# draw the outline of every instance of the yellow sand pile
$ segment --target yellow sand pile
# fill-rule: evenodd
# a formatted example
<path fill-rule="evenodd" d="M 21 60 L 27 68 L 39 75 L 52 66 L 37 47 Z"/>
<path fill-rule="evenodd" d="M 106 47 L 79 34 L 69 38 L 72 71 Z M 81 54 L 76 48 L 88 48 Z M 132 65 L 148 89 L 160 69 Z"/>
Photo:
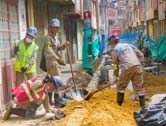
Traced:
<path fill-rule="evenodd" d="M 139 109 L 139 105 L 138 102 L 129 100 L 129 96 L 130 92 L 128 90 L 126 93 L 124 102 L 122 106 L 118 106 L 116 102 L 116 90 L 114 89 L 106 89 L 97 93 L 88 101 L 83 101 L 79 102 L 72 100 L 74 101 L 70 101 L 64 109 L 64 113 L 67 114 L 67 117 L 59 121 L 56 121 L 54 122 L 56 126 L 135 126 L 136 124 L 133 117 L 133 112 L 138 110 Z"/>
<path fill-rule="evenodd" d="M 146 73 L 145 71 L 144 76 L 144 81 L 146 96 L 150 97 L 155 94 L 161 93 L 165 93 L 166 85 L 166 79 L 165 77 L 161 77 L 154 75 L 151 73 Z"/>

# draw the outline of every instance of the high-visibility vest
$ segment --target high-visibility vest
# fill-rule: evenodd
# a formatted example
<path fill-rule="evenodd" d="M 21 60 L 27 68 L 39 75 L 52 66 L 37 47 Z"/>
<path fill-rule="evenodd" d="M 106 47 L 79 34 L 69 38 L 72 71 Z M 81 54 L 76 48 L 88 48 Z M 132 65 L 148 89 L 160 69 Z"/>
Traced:
<path fill-rule="evenodd" d="M 33 54 L 37 49 L 38 51 L 38 47 L 33 40 L 32 44 L 30 45 L 31 46 L 26 49 L 24 42 L 25 41 L 17 41 L 16 43 L 16 47 L 18 47 L 17 58 L 16 57 L 15 69 L 17 72 L 21 72 L 21 68 L 25 66 L 26 64 L 27 66 L 27 64 L 31 58 Z M 35 73 L 36 71 L 36 63 L 35 63 L 27 69 L 25 73 Z"/>
<path fill-rule="evenodd" d="M 16 87 L 17 88 L 12 89 L 12 93 L 14 93 L 17 101 L 17 103 L 19 106 L 23 106 L 29 104 L 31 102 L 36 102 L 43 99 L 44 100 L 46 96 L 46 92 L 47 88 L 46 84 L 44 84 L 40 87 L 36 89 L 32 89 L 30 85 L 34 83 L 36 79 L 34 78 L 32 78 L 32 79 L 25 82 Z"/>

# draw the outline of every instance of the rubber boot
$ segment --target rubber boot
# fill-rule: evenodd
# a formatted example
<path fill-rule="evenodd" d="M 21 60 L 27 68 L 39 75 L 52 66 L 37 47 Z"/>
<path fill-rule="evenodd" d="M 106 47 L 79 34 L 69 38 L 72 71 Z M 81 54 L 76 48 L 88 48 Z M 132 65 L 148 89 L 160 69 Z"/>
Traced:
<path fill-rule="evenodd" d="M 145 106 L 145 96 L 143 95 L 141 96 L 139 96 L 139 102 L 141 107 Z"/>
<path fill-rule="evenodd" d="M 4 120 L 8 120 L 11 114 L 12 108 L 12 106 L 9 106 L 4 112 L 2 119 Z"/>
<path fill-rule="evenodd" d="M 124 98 L 124 93 L 118 92 L 117 95 L 117 101 L 118 105 L 120 105 L 121 106 L 123 102 Z"/>
<path fill-rule="evenodd" d="M 49 101 L 50 105 L 54 105 L 54 103 L 52 101 L 52 95 L 53 93 L 52 92 L 48 92 Z"/>

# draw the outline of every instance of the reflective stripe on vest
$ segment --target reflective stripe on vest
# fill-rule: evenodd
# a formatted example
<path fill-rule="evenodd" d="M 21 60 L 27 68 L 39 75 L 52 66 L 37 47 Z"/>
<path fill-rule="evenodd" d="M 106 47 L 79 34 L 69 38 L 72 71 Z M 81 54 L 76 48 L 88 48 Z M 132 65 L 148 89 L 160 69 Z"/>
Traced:
<path fill-rule="evenodd" d="M 27 84 L 22 84 L 22 86 L 24 89 L 28 97 L 30 102 L 35 101 L 35 98 L 34 99 L 30 91 L 32 90 L 33 93 L 34 93 L 34 96 L 38 99 L 40 98 L 40 95 L 38 94 L 38 90 L 29 89 L 28 87 Z M 45 87 L 44 88 L 42 87 L 42 89 L 40 91 L 42 91 Z M 32 83 L 32 82 L 31 82 Z M 29 83 L 28 84 L 29 84 Z"/>
<path fill-rule="evenodd" d="M 17 41 L 16 43 L 16 47 L 18 47 L 18 51 L 16 61 L 15 67 L 16 71 L 21 72 L 21 67 L 25 66 L 26 65 L 27 65 L 33 54 L 38 48 L 38 46 L 34 43 L 36 42 L 32 42 L 32 43 L 29 48 L 26 49 L 25 46 L 24 41 Z M 33 64 L 33 65 L 29 67 L 25 73 L 32 73 L 36 72 L 36 63 Z"/>
<path fill-rule="evenodd" d="M 33 92 L 36 98 L 39 99 L 40 97 L 38 93 L 39 92 L 35 90 L 31 88 L 31 89 Z M 30 80 L 28 80 L 28 83 L 31 85 L 34 83 Z"/>
<path fill-rule="evenodd" d="M 23 84 L 22 85 L 22 86 L 24 89 L 28 97 L 30 102 L 32 102 L 34 100 L 30 92 L 29 88 L 27 88 L 27 85 Z"/>

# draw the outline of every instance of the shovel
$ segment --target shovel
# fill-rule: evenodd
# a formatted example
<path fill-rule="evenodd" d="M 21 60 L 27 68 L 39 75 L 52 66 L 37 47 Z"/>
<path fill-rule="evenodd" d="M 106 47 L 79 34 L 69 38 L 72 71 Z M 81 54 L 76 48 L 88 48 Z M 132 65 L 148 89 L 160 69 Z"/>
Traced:
<path fill-rule="evenodd" d="M 85 100 L 89 100 L 93 95 L 100 91 L 104 90 L 106 88 L 110 87 L 110 84 L 106 84 L 108 85 L 105 85 L 102 87 L 96 90 L 91 92 L 86 96 Z"/>
<path fill-rule="evenodd" d="M 22 68 L 22 66 L 23 66 L 19 55 L 17 52 L 17 55 L 19 62 Z M 23 73 L 25 81 L 26 83 L 28 80 L 24 72 Z"/>
<path fill-rule="evenodd" d="M 80 101 L 84 100 L 88 93 L 89 92 L 85 90 L 87 89 L 77 89 L 77 87 L 75 81 L 73 70 L 72 65 L 71 55 L 70 50 L 70 44 L 67 48 L 67 53 L 69 57 L 70 68 L 71 70 L 72 77 L 74 88 L 74 90 L 72 92 L 72 97 L 78 101 Z"/>

